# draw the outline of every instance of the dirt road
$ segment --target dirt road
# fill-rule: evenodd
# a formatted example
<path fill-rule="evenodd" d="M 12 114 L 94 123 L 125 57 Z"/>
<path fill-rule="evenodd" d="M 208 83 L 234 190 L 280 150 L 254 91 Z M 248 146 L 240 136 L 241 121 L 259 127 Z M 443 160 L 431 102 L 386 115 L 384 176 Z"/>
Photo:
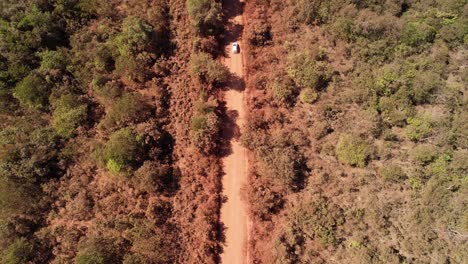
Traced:
<path fill-rule="evenodd" d="M 228 67 L 235 77 L 230 83 L 224 95 L 228 115 L 230 120 L 226 124 L 224 136 L 230 140 L 230 150 L 223 160 L 224 176 L 222 181 L 223 187 L 223 193 L 227 198 L 227 202 L 222 205 L 221 212 L 221 220 L 225 227 L 225 244 L 221 258 L 221 264 L 240 264 L 247 263 L 248 255 L 246 251 L 246 247 L 248 239 L 248 219 L 245 205 L 241 199 L 240 189 L 247 180 L 247 158 L 246 149 L 242 147 L 239 141 L 240 130 L 243 126 L 245 121 L 245 108 L 243 74 L 243 68 L 242 45 L 241 37 L 242 33 L 242 3 L 238 0 L 225 0 L 223 4 L 225 14 L 227 18 L 227 40 L 226 51 L 227 57 L 223 59 L 223 63 Z M 231 43 L 235 41 L 240 42 L 241 54 L 232 54 L 231 49 Z"/>

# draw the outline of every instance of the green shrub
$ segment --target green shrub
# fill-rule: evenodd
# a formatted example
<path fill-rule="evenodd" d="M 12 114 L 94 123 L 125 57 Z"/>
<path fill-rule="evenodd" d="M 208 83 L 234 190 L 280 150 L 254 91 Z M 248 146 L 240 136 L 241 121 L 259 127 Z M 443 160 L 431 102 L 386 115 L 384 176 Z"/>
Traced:
<path fill-rule="evenodd" d="M 193 25 L 194 25 L 200 34 L 204 35 L 213 35 L 219 32 L 222 28 L 222 7 L 221 2 L 214 0 L 187 0 L 186 5 L 187 5 L 187 9 Z"/>
<path fill-rule="evenodd" d="M 213 112 L 205 114 L 200 114 L 192 118 L 192 143 L 201 151 L 206 154 L 210 154 L 216 149 L 217 145 L 218 138 L 220 130 L 220 121 L 218 116 Z"/>
<path fill-rule="evenodd" d="M 402 41 L 407 44 L 411 46 L 418 46 L 427 43 L 433 42 L 437 33 L 435 28 L 425 23 L 426 22 L 410 22 L 405 24 L 403 28 L 402 37 Z"/>
<path fill-rule="evenodd" d="M 354 135 L 346 134 L 342 134 L 339 139 L 335 151 L 338 159 L 342 162 L 349 165 L 361 167 L 365 167 L 368 159 L 370 155 L 370 148 L 367 142 L 359 137 Z"/>
<path fill-rule="evenodd" d="M 308 104 L 312 104 L 317 101 L 318 97 L 318 96 L 317 92 L 310 88 L 306 88 L 302 90 L 299 97 L 301 101 L 302 102 Z"/>
<path fill-rule="evenodd" d="M 55 51 L 48 50 L 41 52 L 37 55 L 39 56 L 41 61 L 39 70 L 42 72 L 45 72 L 53 70 L 65 70 L 68 62 L 68 60 L 67 56 L 63 50 L 57 50 Z"/>
<path fill-rule="evenodd" d="M 294 102 L 295 95 L 296 91 L 296 88 L 293 82 L 287 80 L 279 80 L 277 79 L 269 84 L 269 89 L 271 89 L 274 98 L 278 101 L 283 103 L 290 104 Z"/>
<path fill-rule="evenodd" d="M 413 141 L 417 141 L 424 138 L 428 136 L 432 133 L 432 126 L 430 122 L 427 120 L 428 119 L 415 117 L 416 118 L 408 118 L 407 121 L 408 125 L 405 129 L 406 134 L 409 139 Z"/>
<path fill-rule="evenodd" d="M 143 165 L 136 171 L 132 179 L 134 183 L 136 189 L 142 192 L 152 193 L 161 192 L 167 192 L 171 191 L 170 188 L 173 179 L 172 176 L 172 171 L 170 165 L 162 164 L 156 161 L 145 161 Z"/>
<path fill-rule="evenodd" d="M 33 72 L 26 77 L 19 83 L 15 87 L 13 92 L 13 96 L 19 101 L 22 106 L 39 109 L 45 109 L 48 105 L 48 98 L 50 94 L 50 88 L 47 84 L 45 80 L 42 76 L 38 74 Z"/>
<path fill-rule="evenodd" d="M 109 241 L 99 238 L 91 238 L 81 242 L 78 247 L 78 252 L 75 260 L 77 264 L 100 264 L 119 263 L 121 260 L 116 251 L 116 247 Z"/>
<path fill-rule="evenodd" d="M 336 230 L 340 226 L 344 223 L 344 219 L 343 210 L 336 204 L 321 197 L 316 198 L 306 198 L 288 214 L 288 228 L 285 229 L 288 234 L 287 235 L 292 237 L 291 242 L 299 246 L 303 243 L 314 241 L 319 243 L 323 246 L 335 246 L 339 241 Z"/>
<path fill-rule="evenodd" d="M 401 91 L 404 89 L 400 89 L 394 94 L 389 97 L 385 96 L 380 98 L 378 104 L 378 109 L 381 113 L 383 121 L 393 126 L 403 126 L 408 118 L 414 115 L 414 107 L 411 102 L 410 95 L 405 91 Z"/>
<path fill-rule="evenodd" d="M 87 107 L 85 104 L 80 104 L 76 96 L 69 94 L 63 95 L 54 103 L 54 110 L 52 116 L 52 125 L 57 132 L 57 134 L 65 138 L 69 138 L 73 136 L 77 127 L 79 126 L 84 122 L 86 117 Z"/>
<path fill-rule="evenodd" d="M 93 89 L 97 96 L 101 97 L 105 100 L 114 102 L 118 97 L 122 95 L 123 89 L 122 85 L 120 82 L 114 81 L 109 80 L 107 77 L 103 76 L 98 76 L 93 79 L 92 84 Z"/>
<path fill-rule="evenodd" d="M 138 94 L 128 93 L 117 99 L 111 109 L 107 114 L 101 124 L 102 128 L 111 128 L 117 126 L 117 127 L 131 123 L 135 123 L 145 119 L 148 113 L 147 108 Z"/>
<path fill-rule="evenodd" d="M 384 180 L 392 182 L 399 182 L 407 178 L 406 174 L 405 173 L 401 167 L 395 164 L 391 164 L 385 165 L 384 163 L 384 165 L 380 170 L 380 174 L 383 178 Z"/>
<path fill-rule="evenodd" d="M 301 53 L 292 55 L 288 59 L 287 72 L 289 76 L 293 79 L 298 86 L 305 88 L 310 88 L 315 89 L 320 88 L 328 82 L 331 76 L 330 71 L 327 66 L 325 62 L 315 61 L 309 54 L 305 53 Z"/>
<path fill-rule="evenodd" d="M 248 34 L 248 39 L 250 44 L 254 46 L 258 46 L 258 47 L 267 45 L 272 41 L 271 25 L 268 24 L 264 21 L 260 20 L 256 20 L 252 23 L 251 27 L 251 31 Z"/>
<path fill-rule="evenodd" d="M 144 51 L 146 51 L 152 48 L 152 36 L 153 28 L 138 17 L 130 16 L 125 18 L 122 24 L 122 31 L 117 35 L 115 39 L 115 43 L 119 51 L 119 55 L 127 57 L 136 55 Z"/>
<path fill-rule="evenodd" d="M 415 161 L 421 165 L 426 165 L 433 161 L 434 159 L 437 155 L 437 149 L 435 146 L 427 144 L 418 144 L 418 145 L 411 149 L 409 153 L 410 158 L 414 161 Z"/>
<path fill-rule="evenodd" d="M 112 67 L 114 62 L 113 55 L 111 49 L 106 45 L 102 45 L 104 46 L 99 46 L 96 51 L 96 55 L 94 57 L 94 65 L 98 70 L 103 71 L 108 71 L 112 70 Z"/>
<path fill-rule="evenodd" d="M 190 68 L 191 74 L 198 77 L 203 81 L 210 84 L 217 83 L 223 83 L 227 81 L 230 74 L 228 68 L 218 61 L 214 60 L 210 54 L 202 52 L 192 54 L 190 61 Z"/>
<path fill-rule="evenodd" d="M 295 14 L 298 21 L 309 25 L 314 24 L 321 24 L 327 22 L 332 15 L 331 5 L 330 1 L 322 0 L 317 0 L 313 1 L 307 0 L 299 0 L 295 2 L 295 10 L 294 14 Z"/>
<path fill-rule="evenodd" d="M 272 183 L 276 184 L 282 188 L 286 189 L 295 190 L 302 188 L 305 165 L 303 156 L 292 147 L 261 147 L 255 152 L 258 159 L 262 162 L 264 174 L 268 176 Z"/>
<path fill-rule="evenodd" d="M 149 62 L 144 60 L 144 57 L 140 56 L 136 57 L 133 55 L 129 55 L 125 54 L 120 56 L 116 59 L 115 66 L 115 70 L 118 74 L 127 76 L 132 81 L 141 83 L 145 81 L 147 77 L 147 72 L 146 67 Z"/>
<path fill-rule="evenodd" d="M 142 82 L 146 80 L 146 68 L 154 58 L 152 54 L 154 50 L 153 27 L 137 17 L 130 16 L 125 18 L 122 24 L 122 30 L 115 38 L 114 42 L 118 52 L 118 56 L 115 61 L 116 72 L 120 74 L 126 74 L 132 81 Z M 101 66 L 105 66 L 110 63 L 104 50 L 104 60 Z"/>
<path fill-rule="evenodd" d="M 456 111 L 453 115 L 453 119 L 449 134 L 450 140 L 450 144 L 458 148 L 463 149 L 468 149 L 468 122 L 465 121 L 468 120 L 468 112 L 465 107 Z"/>
<path fill-rule="evenodd" d="M 30 261 L 33 261 L 35 252 L 34 245 L 25 238 L 19 238 L 14 241 L 11 245 L 2 252 L 1 257 L 1 263 L 6 264 L 19 264 L 30 263 Z"/>
<path fill-rule="evenodd" d="M 100 159 L 103 161 L 108 170 L 114 173 L 127 173 L 131 171 L 137 164 L 141 158 L 142 152 L 142 144 L 141 137 L 133 132 L 130 128 L 124 128 L 117 131 L 112 134 L 102 150 Z"/>
<path fill-rule="evenodd" d="M 458 173 L 467 175 L 468 171 L 468 150 L 464 149 L 460 149 L 462 150 L 458 150 L 453 153 L 453 159 L 451 164 L 451 168 L 453 168 Z"/>
<path fill-rule="evenodd" d="M 418 72 L 415 77 L 412 84 L 413 88 L 413 101 L 417 104 L 421 104 L 430 102 L 431 96 L 434 96 L 434 92 L 442 85 L 439 74 L 433 72 L 427 71 L 422 72 Z"/>
<path fill-rule="evenodd" d="M 431 164 L 429 168 L 429 173 L 431 173 L 433 175 L 443 176 L 447 176 L 447 174 L 449 170 L 449 166 L 452 159 L 452 157 L 448 154 L 443 154 L 440 156 L 432 163 Z"/>

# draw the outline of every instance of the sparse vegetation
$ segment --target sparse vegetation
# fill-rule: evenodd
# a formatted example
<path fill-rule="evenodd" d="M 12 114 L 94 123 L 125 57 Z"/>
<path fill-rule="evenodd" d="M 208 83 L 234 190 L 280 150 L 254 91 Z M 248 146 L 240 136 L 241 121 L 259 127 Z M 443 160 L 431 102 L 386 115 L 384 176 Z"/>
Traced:
<path fill-rule="evenodd" d="M 250 162 L 252 172 L 247 190 L 250 212 L 254 227 L 250 247 L 253 263 L 411 263 L 444 262 L 462 263 L 468 256 L 464 249 L 467 245 L 463 235 L 467 228 L 460 225 L 466 217 L 466 166 L 460 165 L 466 162 L 466 125 L 461 120 L 466 117 L 465 80 L 466 45 L 461 40 L 468 32 L 458 24 L 467 22 L 466 3 L 454 1 L 310 1 L 268 1 L 255 0 L 246 2 L 247 21 L 245 31 L 250 42 L 247 58 L 248 86 L 251 93 L 248 123 L 243 138 L 244 145 L 256 154 Z M 285 188 L 281 175 L 302 175 L 302 188 Z M 300 166 L 291 165 L 295 157 L 304 157 Z M 380 236 L 378 243 L 370 237 Z M 263 35 L 272 38 L 264 42 Z M 274 171 L 279 165 L 281 173 Z"/>
<path fill-rule="evenodd" d="M 185 115 L 192 112 L 193 98 L 203 90 L 197 76 L 191 76 L 187 63 L 190 59 L 191 39 L 222 33 L 221 5 L 217 0 L 189 4 L 194 19 L 200 18 L 197 23 L 190 23 L 185 1 L 131 1 L 126 3 L 107 1 L 2 0 L 0 14 L 0 263 L 185 263 L 196 260 L 214 264 L 219 248 L 218 238 L 212 235 L 218 219 L 214 209 L 217 205 L 219 165 L 215 159 L 190 146 L 191 120 Z M 209 59 L 200 63 L 210 86 L 227 80 L 226 72 L 211 54 Z M 180 154 L 196 159 L 197 168 L 180 169 L 178 158 Z M 208 138 L 204 140 L 216 148 L 217 135 L 204 132 Z M 186 32 L 192 25 L 200 28 L 195 32 Z M 202 183 L 203 191 L 192 189 Z M 194 246 L 190 241 L 205 241 Z M 214 47 L 219 40 L 213 37 Z M 208 197 L 209 202 L 199 202 Z"/>
<path fill-rule="evenodd" d="M 221 0 L 152 1 L 46 0 L 3 0 L 0 9 L 0 258 L 1 264 L 86 263 L 218 263 L 223 245 L 223 226 L 220 220 L 222 168 L 221 157 L 230 151 L 222 136 L 225 132 L 237 134 L 249 152 L 249 183 L 242 189 L 252 223 L 248 247 L 252 263 L 464 263 L 468 259 L 466 235 L 468 231 L 467 202 L 468 145 L 467 68 L 467 1 L 445 0 L 430 1 L 252 0 L 241 2 L 245 18 L 242 27 L 230 24 L 232 12 Z M 248 116 L 245 127 L 221 130 L 227 115 L 222 93 L 229 81 L 244 82 Z M 220 63 L 225 41 L 231 41 L 224 28 L 243 34 L 242 51 L 247 77 L 241 80 Z"/>
<path fill-rule="evenodd" d="M 368 145 L 364 140 L 357 136 L 344 134 L 345 135 L 341 135 L 336 146 L 336 154 L 338 159 L 342 162 L 353 166 L 364 167 L 366 164 L 370 154 L 370 149 Z"/>

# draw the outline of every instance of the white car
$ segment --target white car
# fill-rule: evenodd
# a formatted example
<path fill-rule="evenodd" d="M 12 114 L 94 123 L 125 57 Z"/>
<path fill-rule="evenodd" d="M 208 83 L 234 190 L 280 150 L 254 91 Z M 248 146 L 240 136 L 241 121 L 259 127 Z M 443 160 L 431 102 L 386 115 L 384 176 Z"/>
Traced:
<path fill-rule="evenodd" d="M 234 54 L 238 54 L 240 52 L 240 48 L 238 43 L 237 42 L 233 42 L 235 43 L 232 43 L 232 53 Z"/>

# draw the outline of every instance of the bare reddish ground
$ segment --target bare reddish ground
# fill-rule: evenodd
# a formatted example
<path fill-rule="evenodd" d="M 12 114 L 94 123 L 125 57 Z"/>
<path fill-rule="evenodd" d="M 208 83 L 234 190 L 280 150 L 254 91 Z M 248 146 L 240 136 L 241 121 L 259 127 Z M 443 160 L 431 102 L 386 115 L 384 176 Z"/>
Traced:
<path fill-rule="evenodd" d="M 248 220 L 246 204 L 241 198 L 241 187 L 247 182 L 247 170 L 248 166 L 247 151 L 239 142 L 240 129 L 244 126 L 246 113 L 243 76 L 243 59 L 242 50 L 240 54 L 232 54 L 231 49 L 232 42 L 237 41 L 242 49 L 242 45 L 241 36 L 243 20 L 242 13 L 242 3 L 237 0 L 226 0 L 224 6 L 226 15 L 229 19 L 227 29 L 228 30 L 227 37 L 228 42 L 226 48 L 227 57 L 223 59 L 223 63 L 228 67 L 235 77 L 224 94 L 224 99 L 226 103 L 227 112 L 231 120 L 230 124 L 226 125 L 231 127 L 226 129 L 225 136 L 230 138 L 230 151 L 223 159 L 223 169 L 225 174 L 222 181 L 223 187 L 223 195 L 228 198 L 221 208 L 221 221 L 226 229 L 225 232 L 225 243 L 221 257 L 221 263 L 226 264 L 234 264 L 248 263 L 247 243 L 248 239 Z"/>

